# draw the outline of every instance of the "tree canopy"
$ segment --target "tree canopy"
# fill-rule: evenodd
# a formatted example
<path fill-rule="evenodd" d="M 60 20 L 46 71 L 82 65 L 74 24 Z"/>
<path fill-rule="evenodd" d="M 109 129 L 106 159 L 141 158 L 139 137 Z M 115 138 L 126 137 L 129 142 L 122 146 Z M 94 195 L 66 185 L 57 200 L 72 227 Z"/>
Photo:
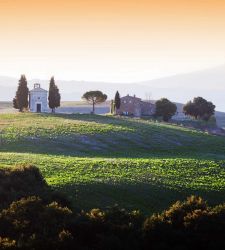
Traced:
<path fill-rule="evenodd" d="M 29 90 L 27 86 L 27 81 L 25 75 L 21 75 L 21 77 L 19 81 L 18 87 L 15 98 L 13 100 L 13 106 L 15 109 L 19 109 L 20 113 L 21 112 L 25 109 L 27 109 L 29 104 L 28 100 Z"/>
<path fill-rule="evenodd" d="M 50 81 L 49 88 L 49 94 L 48 98 L 49 102 L 49 106 L 52 110 L 52 112 L 55 112 L 55 108 L 60 107 L 60 102 L 61 98 L 58 87 L 57 86 L 55 83 L 54 77 L 52 77 Z"/>
<path fill-rule="evenodd" d="M 88 103 L 92 104 L 92 112 L 95 113 L 95 105 L 103 102 L 107 100 L 107 95 L 102 93 L 103 92 L 96 90 L 98 91 L 89 91 L 83 94 L 82 99 L 85 99 Z"/>
<path fill-rule="evenodd" d="M 208 121 L 213 114 L 214 116 L 215 110 L 215 105 L 211 102 L 208 101 L 201 97 L 197 97 L 192 100 L 194 101 L 189 101 L 185 106 L 184 104 L 183 110 L 184 114 L 195 118 L 196 119 L 200 119 Z"/>
<path fill-rule="evenodd" d="M 162 98 L 156 102 L 156 110 L 155 115 L 159 117 L 162 117 L 163 121 L 169 121 L 173 115 L 175 115 L 177 110 L 177 106 L 173 103 L 167 99 L 166 98 Z"/>

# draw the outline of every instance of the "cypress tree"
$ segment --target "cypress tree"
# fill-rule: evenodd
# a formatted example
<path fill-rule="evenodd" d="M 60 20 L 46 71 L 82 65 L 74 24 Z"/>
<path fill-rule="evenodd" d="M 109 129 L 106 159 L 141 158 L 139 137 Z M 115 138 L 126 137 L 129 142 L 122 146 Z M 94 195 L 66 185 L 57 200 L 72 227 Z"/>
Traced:
<path fill-rule="evenodd" d="M 113 114 L 114 114 L 115 110 L 115 107 L 114 100 L 111 100 L 111 104 L 110 113 Z"/>
<path fill-rule="evenodd" d="M 13 99 L 13 107 L 16 109 L 18 109 L 18 106 L 16 97 L 14 98 Z"/>
<path fill-rule="evenodd" d="M 57 86 L 55 83 L 54 77 L 52 77 L 50 81 L 49 90 L 49 94 L 48 98 L 49 102 L 49 106 L 51 109 L 53 114 L 55 112 L 55 108 L 60 107 L 60 102 L 61 98 L 58 87 Z"/>
<path fill-rule="evenodd" d="M 117 91 L 115 95 L 114 104 L 115 102 L 115 108 L 116 110 L 120 108 L 121 102 L 120 95 L 118 91 Z"/>
<path fill-rule="evenodd" d="M 28 108 L 28 100 L 29 90 L 27 85 L 27 81 L 25 75 L 21 75 L 21 77 L 19 81 L 18 87 L 15 98 L 13 100 L 13 106 L 15 109 L 19 109 L 20 112 L 24 111 L 23 110 Z"/>

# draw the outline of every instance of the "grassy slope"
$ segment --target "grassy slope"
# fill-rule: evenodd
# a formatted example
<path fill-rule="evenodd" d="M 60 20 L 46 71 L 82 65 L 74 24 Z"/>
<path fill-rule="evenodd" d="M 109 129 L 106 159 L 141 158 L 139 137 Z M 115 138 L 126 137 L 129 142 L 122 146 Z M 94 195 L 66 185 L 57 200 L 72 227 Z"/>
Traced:
<path fill-rule="evenodd" d="M 54 115 L 22 114 L 1 114 L 0 119 L 1 142 L 0 155 L 0 166 L 9 166 L 21 163 L 31 163 L 39 166 L 47 181 L 56 188 L 61 189 L 67 193 L 74 202 L 74 205 L 86 208 L 111 205 L 117 203 L 128 208 L 140 208 L 144 211 L 160 211 L 174 201 L 194 193 L 202 195 L 213 203 L 224 201 L 225 179 L 225 138 L 213 136 L 181 127 L 156 123 L 149 121 L 110 117 L 83 115 Z"/>

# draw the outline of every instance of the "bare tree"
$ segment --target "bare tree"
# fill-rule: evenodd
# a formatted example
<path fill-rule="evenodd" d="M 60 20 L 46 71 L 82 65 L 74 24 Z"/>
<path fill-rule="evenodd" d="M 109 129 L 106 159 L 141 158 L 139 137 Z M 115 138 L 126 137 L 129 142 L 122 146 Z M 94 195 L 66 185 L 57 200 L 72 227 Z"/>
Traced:
<path fill-rule="evenodd" d="M 146 92 L 145 94 L 145 98 L 147 102 L 150 102 L 152 97 L 152 93 L 150 92 Z"/>

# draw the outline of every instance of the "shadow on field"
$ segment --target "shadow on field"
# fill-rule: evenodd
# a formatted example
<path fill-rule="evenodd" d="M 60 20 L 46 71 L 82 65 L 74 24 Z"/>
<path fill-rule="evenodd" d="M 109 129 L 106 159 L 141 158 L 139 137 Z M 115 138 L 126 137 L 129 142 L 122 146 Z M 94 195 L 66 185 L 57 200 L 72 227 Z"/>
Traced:
<path fill-rule="evenodd" d="M 151 184 L 114 184 L 95 183 L 91 184 L 87 184 L 75 185 L 76 184 L 62 186 L 59 190 L 66 194 L 75 206 L 76 209 L 81 207 L 86 210 L 93 208 L 105 208 L 116 204 L 129 210 L 141 210 L 144 214 L 154 213 L 162 211 L 167 208 L 171 205 L 178 200 L 185 200 L 187 196 L 196 195 L 200 196 L 207 201 L 209 205 L 215 205 L 221 203 L 225 201 L 225 191 L 221 192 L 216 192 L 212 191 L 208 192 L 189 190 L 176 190 L 165 187 L 155 185 Z"/>
<path fill-rule="evenodd" d="M 57 114 L 52 114 L 50 115 L 59 118 L 77 121 L 89 122 L 93 122 L 101 124 L 111 124 L 118 125 L 125 128 L 131 128 L 140 129 L 140 127 L 146 128 L 149 129 L 149 125 L 158 127 L 159 124 L 163 126 L 163 125 L 166 126 L 166 132 L 173 132 L 180 128 L 184 128 L 176 124 L 165 123 L 163 122 L 158 122 L 153 119 L 145 119 L 135 118 L 123 116 L 116 116 L 92 114 L 59 114 L 55 113 Z M 45 116 L 49 116 L 49 114 L 40 114 Z M 146 123 L 147 121 L 151 121 L 151 124 Z M 189 128 L 189 130 L 194 130 L 190 128 Z M 170 127 L 170 125 L 172 126 L 174 127 Z"/>
<path fill-rule="evenodd" d="M 147 119 L 145 120 L 137 118 L 133 118 L 124 116 L 111 116 L 92 114 L 52 114 L 50 115 L 59 118 L 77 121 L 90 122 L 94 122 L 99 124 L 103 124 L 107 125 L 108 124 L 114 125 L 118 125 L 124 128 L 133 129 L 135 131 L 140 129 L 140 127 L 147 129 L 149 129 L 149 125 L 154 126 L 152 127 L 157 126 L 158 122 L 154 122 L 154 120 L 150 119 L 149 121 L 153 122 L 150 124 L 146 123 L 142 123 L 148 121 Z M 176 127 L 169 127 L 170 124 L 160 122 L 161 125 L 163 125 L 167 126 L 167 132 L 172 132 L 176 131 Z M 50 114 L 41 114 L 47 116 Z"/>
<path fill-rule="evenodd" d="M 122 131 L 110 131 L 106 133 L 98 133 L 98 131 L 93 134 L 84 132 L 85 133 L 69 133 L 65 135 L 59 133 L 51 136 L 51 132 L 45 134 L 45 137 L 40 134 L 37 129 L 37 135 L 17 138 L 12 142 L 8 142 L 0 141 L 0 152 L 23 153 L 30 153 L 52 155 L 74 156 L 81 157 L 130 158 L 179 158 L 202 159 L 224 159 L 224 148 L 225 142 L 224 138 L 215 137 L 205 134 L 192 132 L 183 128 L 178 128 L 170 125 L 144 122 L 138 119 L 118 118 L 119 117 L 97 115 L 77 114 L 38 114 L 36 115 L 44 118 L 51 117 L 56 117 L 63 120 L 67 119 L 76 121 L 91 122 L 103 124 L 114 124 L 124 128 Z"/>
<path fill-rule="evenodd" d="M 122 148 L 122 144 L 118 150 L 118 148 L 114 149 L 112 148 L 108 150 L 107 149 L 101 150 L 102 149 L 93 150 L 88 147 L 80 149 L 75 145 L 67 144 L 62 142 L 45 140 L 46 139 L 42 139 L 42 140 L 35 142 L 30 143 L 25 141 L 0 145 L 0 152 L 5 153 L 23 153 L 40 154 L 53 157 L 58 156 L 82 157 L 97 158 L 119 158 L 124 159 L 128 158 L 135 159 L 163 159 L 183 159 L 210 160 L 224 160 L 224 154 L 215 152 L 200 152 L 195 149 L 189 148 L 188 151 L 183 150 L 183 148 L 170 149 L 166 150 L 155 148 L 140 148 L 136 149 L 135 145 L 129 142 L 128 141 L 129 147 Z"/>
<path fill-rule="evenodd" d="M 30 144 L 26 142 L 20 142 L 16 144 L 8 144 L 0 146 L 0 153 L 12 153 L 19 154 L 17 153 L 32 154 L 37 154 L 54 157 L 61 156 L 77 157 L 100 158 L 113 158 L 128 159 L 126 158 L 135 159 L 178 159 L 213 160 L 224 160 L 224 154 L 199 152 L 189 149 L 189 152 L 182 152 L 182 150 L 173 150 L 145 149 L 141 150 L 141 149 L 136 150 L 134 146 L 132 149 L 112 150 L 114 149 L 106 150 L 90 150 L 88 147 L 84 150 L 80 150 L 71 148 L 71 145 L 61 144 L 57 142 L 55 143 L 50 143 L 46 140 L 42 140 L 41 142 L 35 143 Z"/>

